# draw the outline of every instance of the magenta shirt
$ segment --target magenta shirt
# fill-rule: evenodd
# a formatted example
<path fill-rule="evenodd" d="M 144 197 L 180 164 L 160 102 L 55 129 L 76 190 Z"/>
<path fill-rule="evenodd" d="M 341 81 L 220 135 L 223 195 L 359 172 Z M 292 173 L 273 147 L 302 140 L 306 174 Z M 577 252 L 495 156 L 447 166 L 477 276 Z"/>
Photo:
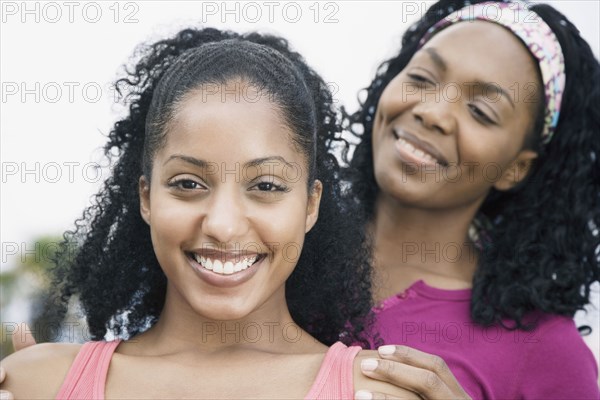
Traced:
<path fill-rule="evenodd" d="M 379 306 L 374 308 L 376 319 L 373 331 L 378 333 L 384 344 L 401 344 L 441 356 L 446 362 L 464 389 L 475 399 L 600 399 L 597 364 L 591 351 L 583 341 L 572 319 L 558 316 L 542 315 L 537 328 L 530 332 L 508 330 L 495 326 L 484 329 L 472 322 L 469 314 L 471 290 L 444 290 L 431 287 L 419 280 L 401 294 L 388 298 Z"/>

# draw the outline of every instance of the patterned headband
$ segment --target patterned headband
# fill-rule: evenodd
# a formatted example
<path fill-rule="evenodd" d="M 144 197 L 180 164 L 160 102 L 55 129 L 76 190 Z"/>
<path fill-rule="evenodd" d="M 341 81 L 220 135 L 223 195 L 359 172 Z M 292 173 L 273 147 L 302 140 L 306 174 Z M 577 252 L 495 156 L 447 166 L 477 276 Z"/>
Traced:
<path fill-rule="evenodd" d="M 544 86 L 546 106 L 545 112 L 544 127 L 542 134 L 542 143 L 546 144 L 550 141 L 558 122 L 561 103 L 565 85 L 565 73 L 564 58 L 559 42 L 550 27 L 536 14 L 531 11 L 526 4 L 519 1 L 500 3 L 491 1 L 467 6 L 454 12 L 431 27 L 420 41 L 420 46 L 424 45 L 431 37 L 441 30 L 457 22 L 463 21 L 482 20 L 496 23 L 510 30 L 522 41 L 538 61 Z"/>

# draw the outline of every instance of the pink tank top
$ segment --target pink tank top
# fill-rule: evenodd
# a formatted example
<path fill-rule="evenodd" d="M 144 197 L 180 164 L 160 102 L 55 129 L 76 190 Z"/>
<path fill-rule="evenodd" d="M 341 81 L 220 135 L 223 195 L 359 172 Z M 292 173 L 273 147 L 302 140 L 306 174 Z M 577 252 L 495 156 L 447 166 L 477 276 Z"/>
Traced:
<path fill-rule="evenodd" d="M 108 370 L 112 355 L 120 342 L 119 340 L 107 342 L 102 341 L 96 342 L 87 342 L 82 346 L 71 367 L 56 397 L 60 400 L 72 399 L 83 400 L 99 400 L 105 398 L 105 387 Z M 326 400 L 353 399 L 354 395 L 353 374 L 353 368 L 354 358 L 361 349 L 357 346 L 348 347 L 340 342 L 335 342 L 328 350 L 315 380 L 305 399 Z"/>

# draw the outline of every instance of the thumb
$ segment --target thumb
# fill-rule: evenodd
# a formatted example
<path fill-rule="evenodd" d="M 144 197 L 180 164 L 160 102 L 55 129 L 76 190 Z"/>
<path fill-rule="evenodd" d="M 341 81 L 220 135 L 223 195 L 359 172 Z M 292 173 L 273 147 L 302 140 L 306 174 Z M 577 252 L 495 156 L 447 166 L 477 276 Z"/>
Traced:
<path fill-rule="evenodd" d="M 12 338 L 12 342 L 15 352 L 25 348 L 37 344 L 34 338 L 31 330 L 26 323 L 22 323 L 17 330 L 13 333 Z"/>

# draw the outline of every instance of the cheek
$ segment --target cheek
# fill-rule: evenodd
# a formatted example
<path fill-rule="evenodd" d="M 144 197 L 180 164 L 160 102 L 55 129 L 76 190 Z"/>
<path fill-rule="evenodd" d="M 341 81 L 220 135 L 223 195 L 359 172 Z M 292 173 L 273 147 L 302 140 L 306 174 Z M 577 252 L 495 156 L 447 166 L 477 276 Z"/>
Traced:
<path fill-rule="evenodd" d="M 199 230 L 196 216 L 199 212 L 193 203 L 187 203 L 166 197 L 159 197 L 152 199 L 151 220 L 151 230 L 152 238 L 157 256 L 160 254 L 168 254 L 174 250 L 192 242 L 199 234 Z"/>
<path fill-rule="evenodd" d="M 250 218 L 253 228 L 260 234 L 261 238 L 268 239 L 272 241 L 295 240 L 299 237 L 303 238 L 305 230 L 306 218 L 307 200 L 298 198 L 289 198 L 277 204 L 273 204 L 262 207 L 257 207 Z"/>
<path fill-rule="evenodd" d="M 396 79 L 393 79 L 383 91 L 377 105 L 376 116 L 376 123 L 381 122 L 385 119 L 390 117 L 393 112 L 394 106 L 398 105 L 394 100 L 402 96 L 400 94 L 396 89 Z"/>
<path fill-rule="evenodd" d="M 523 142 L 523 129 L 520 118 L 513 118 L 506 121 L 506 125 L 499 127 L 483 127 L 468 115 L 466 115 L 461 124 L 458 136 L 458 149 L 460 156 L 461 162 L 470 161 L 482 163 L 495 163 L 501 165 L 505 165 L 514 159 L 520 150 Z"/>
<path fill-rule="evenodd" d="M 402 73 L 400 73 L 384 89 L 378 102 L 376 111 L 374 117 L 374 121 L 372 133 L 372 145 L 374 150 L 384 147 L 389 147 L 391 142 L 387 140 L 393 141 L 388 130 L 391 122 L 398 117 L 410 110 L 416 101 L 420 101 L 421 97 L 417 93 L 418 91 L 411 89 Z"/>
<path fill-rule="evenodd" d="M 405 107 L 412 104 L 416 101 L 421 101 L 422 97 L 420 89 L 414 86 L 409 80 L 404 72 L 401 72 L 390 81 L 383 91 L 378 103 L 378 108 L 384 117 L 389 118 L 394 117 L 396 113 L 404 111 Z"/>
<path fill-rule="evenodd" d="M 379 188 L 385 190 L 390 185 L 395 185 L 398 181 L 402 181 L 403 168 L 401 163 L 395 158 L 395 154 L 393 150 L 394 143 L 394 139 L 390 134 L 390 138 L 381 137 L 380 141 L 376 145 L 374 141 L 372 148 L 373 169 L 375 180 Z"/>
<path fill-rule="evenodd" d="M 256 210 L 250 218 L 251 225 L 258 238 L 273 251 L 273 258 L 292 267 L 297 261 L 304 242 L 306 223 L 306 217 L 307 199 L 292 198 L 278 204 Z"/>
<path fill-rule="evenodd" d="M 486 140 L 472 140 L 463 142 L 460 150 L 461 158 L 461 165 L 460 167 L 462 182 L 467 185 L 473 185 L 478 186 L 483 183 L 486 186 L 492 185 L 502 177 L 518 152 L 514 142 L 506 140 L 501 140 L 497 137 Z M 450 176 L 457 176 L 454 173 Z"/>

